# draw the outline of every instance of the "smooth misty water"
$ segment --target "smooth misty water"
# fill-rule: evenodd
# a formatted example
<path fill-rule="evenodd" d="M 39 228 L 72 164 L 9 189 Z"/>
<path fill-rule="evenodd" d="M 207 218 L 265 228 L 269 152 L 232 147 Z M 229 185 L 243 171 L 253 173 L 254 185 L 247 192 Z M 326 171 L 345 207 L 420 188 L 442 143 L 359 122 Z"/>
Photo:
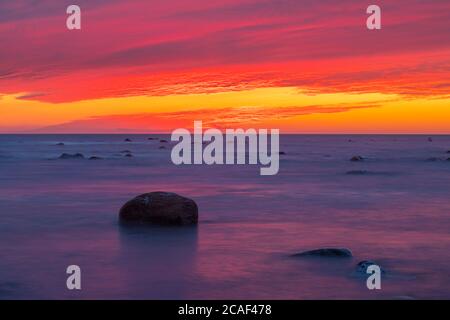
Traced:
<path fill-rule="evenodd" d="M 429 157 L 450 158 L 450 136 L 435 136 L 432 143 L 423 136 L 281 136 L 281 149 L 288 154 L 281 156 L 280 173 L 276 176 L 260 176 L 258 166 L 173 166 L 170 160 L 170 148 L 161 151 L 159 141 L 148 141 L 146 136 L 120 135 L 26 136 L 2 135 L 0 139 L 0 299 L 27 298 L 164 298 L 180 299 L 251 298 L 296 299 L 329 298 L 450 298 L 450 161 L 426 161 Z M 124 202 L 139 194 L 158 190 L 176 192 L 194 199 L 200 207 L 200 223 L 198 228 L 124 228 L 117 224 L 118 210 Z M 365 279 L 354 272 L 356 263 L 365 259 L 374 260 L 387 270 L 380 292 L 366 290 Z M 288 257 L 292 253 L 325 246 L 349 247 L 354 253 L 354 259 L 305 259 Z M 82 292 L 67 291 L 65 269 L 70 263 L 82 267 Z M 54 160 L 63 152 L 100 156 L 105 160 Z M 347 160 L 355 154 L 367 157 L 364 163 L 353 163 Z M 126 149 L 132 151 L 134 158 L 125 158 L 119 152 Z M 365 175 L 348 175 L 351 170 L 368 170 Z M 131 143 L 123 142 L 126 137 L 133 139 Z M 66 146 L 55 146 L 63 141 Z"/>

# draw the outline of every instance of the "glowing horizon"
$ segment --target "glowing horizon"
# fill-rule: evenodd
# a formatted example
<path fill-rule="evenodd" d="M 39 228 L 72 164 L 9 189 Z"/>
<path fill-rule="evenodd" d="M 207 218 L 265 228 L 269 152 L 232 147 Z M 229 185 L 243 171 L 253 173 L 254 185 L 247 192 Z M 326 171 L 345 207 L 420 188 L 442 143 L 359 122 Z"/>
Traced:
<path fill-rule="evenodd" d="M 279 128 L 282 133 L 403 133 L 450 134 L 450 3 L 440 0 L 413 3 L 403 0 L 397 2 L 377 1 L 383 11 L 383 30 L 369 31 L 365 28 L 365 6 L 354 0 L 344 4 L 336 0 L 321 3 L 308 1 L 198 0 L 187 3 L 180 0 L 147 2 L 138 0 L 125 3 L 118 1 L 77 1 L 82 9 L 82 31 L 68 31 L 65 27 L 65 8 L 71 3 L 67 1 L 47 1 L 40 4 L 28 0 L 0 3 L 0 113 L 0 133 L 136 133 L 169 132 L 176 128 L 192 126 L 193 120 L 201 120 L 209 126 L 230 127 Z"/>

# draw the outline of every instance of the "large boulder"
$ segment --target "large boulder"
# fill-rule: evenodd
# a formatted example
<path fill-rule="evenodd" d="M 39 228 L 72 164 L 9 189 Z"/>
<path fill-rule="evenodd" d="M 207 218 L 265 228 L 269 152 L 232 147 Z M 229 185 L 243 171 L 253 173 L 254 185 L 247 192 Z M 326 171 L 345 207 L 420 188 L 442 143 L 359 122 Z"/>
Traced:
<path fill-rule="evenodd" d="M 344 258 L 348 258 L 353 256 L 351 251 L 349 249 L 345 248 L 322 248 L 320 249 L 316 249 L 303 252 L 292 255 L 295 257 L 333 257 Z"/>
<path fill-rule="evenodd" d="M 198 209 L 197 205 L 193 200 L 174 193 L 164 192 L 153 192 L 140 195 L 129 201 L 120 209 L 119 216 L 121 222 L 133 222 L 166 225 L 193 225 L 198 223 Z"/>

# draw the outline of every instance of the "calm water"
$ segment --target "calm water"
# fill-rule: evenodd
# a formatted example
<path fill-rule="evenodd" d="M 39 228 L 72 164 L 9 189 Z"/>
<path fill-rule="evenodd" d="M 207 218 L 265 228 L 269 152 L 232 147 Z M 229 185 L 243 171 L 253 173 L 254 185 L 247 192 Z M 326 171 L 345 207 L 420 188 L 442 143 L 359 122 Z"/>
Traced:
<path fill-rule="evenodd" d="M 144 135 L 38 135 L 34 136 L 0 135 L 0 299 L 155 298 L 167 299 L 264 298 L 278 299 L 353 298 L 450 298 L 450 161 L 426 161 L 432 157 L 450 159 L 450 136 L 434 136 L 431 143 L 426 136 L 282 136 L 280 171 L 276 176 L 259 176 L 259 166 L 173 166 L 170 160 L 170 147 L 160 151 L 160 141 L 150 141 Z M 192 198 L 199 204 L 200 223 L 197 228 L 123 228 L 117 224 L 118 211 L 123 203 L 136 195 L 153 191 L 173 191 Z M 373 260 L 386 269 L 381 291 L 374 292 L 366 289 L 365 278 L 355 273 L 355 263 L 365 259 Z M 289 254 L 324 246 L 348 247 L 355 254 L 353 259 L 293 259 Z M 66 266 L 77 263 L 82 269 L 82 290 L 75 292 L 66 290 Z M 55 160 L 62 152 L 99 156 L 104 160 Z M 360 154 L 368 160 L 353 164 L 348 158 Z M 133 158 L 123 158 L 122 150 L 132 150 Z M 364 175 L 345 174 L 355 170 L 366 170 Z"/>

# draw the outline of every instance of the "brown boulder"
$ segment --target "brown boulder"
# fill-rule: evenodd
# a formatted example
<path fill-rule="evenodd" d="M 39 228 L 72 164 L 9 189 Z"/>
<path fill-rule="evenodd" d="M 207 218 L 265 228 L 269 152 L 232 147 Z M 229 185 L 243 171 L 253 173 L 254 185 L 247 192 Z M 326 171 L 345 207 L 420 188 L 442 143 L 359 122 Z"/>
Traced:
<path fill-rule="evenodd" d="M 192 200 L 174 193 L 166 192 L 153 192 L 140 195 L 129 201 L 120 209 L 119 216 L 121 222 L 135 222 L 164 225 L 192 225 L 198 223 L 198 208 L 196 203 Z"/>

